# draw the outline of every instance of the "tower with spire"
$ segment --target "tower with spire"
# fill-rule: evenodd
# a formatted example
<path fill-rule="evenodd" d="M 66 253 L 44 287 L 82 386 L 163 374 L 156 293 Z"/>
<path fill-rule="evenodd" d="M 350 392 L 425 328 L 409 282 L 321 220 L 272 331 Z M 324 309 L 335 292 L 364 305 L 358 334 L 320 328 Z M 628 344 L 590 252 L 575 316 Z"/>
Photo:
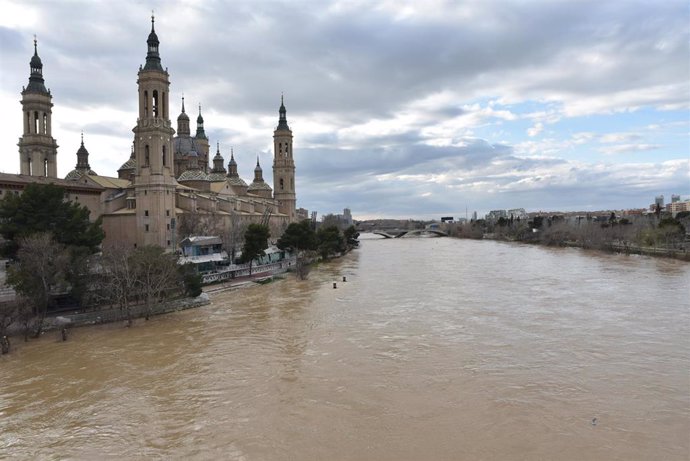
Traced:
<path fill-rule="evenodd" d="M 199 154 L 199 160 L 202 164 L 200 166 L 204 172 L 208 173 L 209 163 L 209 158 L 210 146 L 209 141 L 204 129 L 204 120 L 201 113 L 201 104 L 199 104 L 199 114 L 197 118 L 197 128 L 195 137 L 197 145 L 199 149 L 198 156 Z"/>
<path fill-rule="evenodd" d="M 18 143 L 20 158 L 20 174 L 34 176 L 41 176 L 57 178 L 57 162 L 56 158 L 58 145 L 53 137 L 51 128 L 52 120 L 52 94 L 46 89 L 42 71 L 43 67 L 42 62 L 37 52 L 37 41 L 34 36 L 34 54 L 30 61 L 30 71 L 29 84 L 21 93 L 22 97 L 21 101 L 23 113 L 23 134 Z"/>
<path fill-rule="evenodd" d="M 133 183 L 136 201 L 136 220 L 137 236 L 136 240 L 138 245 L 157 245 L 169 249 L 173 249 L 173 237 L 171 231 L 174 227 L 175 209 L 175 191 L 176 185 L 172 155 L 172 137 L 174 133 L 169 116 L 169 74 L 161 65 L 161 59 L 159 53 L 159 42 L 155 29 L 155 17 L 151 16 L 151 31 L 147 40 L 148 48 L 145 65 L 138 71 L 139 117 L 133 130 L 136 169 Z"/>
<path fill-rule="evenodd" d="M 224 159 L 220 152 L 219 143 L 217 143 L 217 150 L 215 155 L 213 159 L 213 167 L 209 176 L 209 180 L 216 182 L 221 182 L 226 180 L 226 174 L 227 172 L 224 166 Z"/>
<path fill-rule="evenodd" d="M 292 141 L 293 137 L 292 132 L 287 123 L 286 112 L 283 96 L 281 94 L 281 104 L 279 110 L 279 122 L 277 127 L 274 132 L 274 161 L 273 166 L 274 198 L 278 201 L 279 211 L 288 216 L 288 220 L 292 223 L 296 218 L 295 164 L 293 156 Z"/>
<path fill-rule="evenodd" d="M 76 180 L 80 179 L 84 175 L 96 175 L 98 174 L 91 169 L 88 160 L 89 153 L 84 144 L 84 136 L 82 131 L 81 136 L 81 144 L 77 152 L 77 163 L 74 170 L 73 170 L 64 178 L 67 180 Z"/>
<path fill-rule="evenodd" d="M 254 170 L 254 180 L 249 186 L 247 190 L 248 193 L 264 198 L 272 199 L 272 192 L 270 186 L 264 181 L 263 176 L 263 172 L 259 162 L 259 158 L 257 155 L 257 161 L 256 166 Z"/>

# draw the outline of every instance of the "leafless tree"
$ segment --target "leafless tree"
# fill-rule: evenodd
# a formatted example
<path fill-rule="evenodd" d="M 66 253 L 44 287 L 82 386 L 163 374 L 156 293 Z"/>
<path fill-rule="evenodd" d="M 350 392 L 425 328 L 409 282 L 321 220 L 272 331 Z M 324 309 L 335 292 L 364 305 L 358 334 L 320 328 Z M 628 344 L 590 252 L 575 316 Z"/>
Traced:
<path fill-rule="evenodd" d="M 50 233 L 37 233 L 19 240 L 18 262 L 8 270 L 8 283 L 14 287 L 18 294 L 22 295 L 31 305 L 33 314 L 36 318 L 35 327 L 35 338 L 41 334 L 43 327 L 43 323 L 48 307 L 53 301 L 55 293 L 65 288 L 65 276 L 70 259 L 68 250 L 62 245 L 56 242 Z"/>
<path fill-rule="evenodd" d="M 232 211 L 226 222 L 226 224 L 221 235 L 222 244 L 230 259 L 234 264 L 237 252 L 242 246 L 244 241 L 244 235 L 248 224 L 242 220 L 240 215 L 236 212 Z"/>
<path fill-rule="evenodd" d="M 0 353 L 5 354 L 10 351 L 9 328 L 13 323 L 21 323 L 22 317 L 33 318 L 31 307 L 24 297 L 18 296 L 10 301 L 0 303 Z M 28 340 L 29 328 L 25 328 L 25 340 Z"/>
<path fill-rule="evenodd" d="M 145 302 L 145 319 L 149 319 L 153 305 L 160 303 L 167 293 L 181 286 L 177 264 L 175 256 L 165 252 L 163 248 L 155 246 L 147 246 L 142 248 L 135 250 L 133 254 L 133 262 L 136 275 L 136 284 L 137 288 Z"/>
<path fill-rule="evenodd" d="M 195 235 L 220 235 L 223 227 L 222 218 L 218 213 L 212 212 L 186 212 L 179 216 L 179 223 L 177 229 L 180 238 L 184 238 Z"/>
<path fill-rule="evenodd" d="M 105 297 L 118 304 L 126 317 L 129 326 L 131 326 L 133 321 L 132 314 L 132 304 L 135 293 L 137 283 L 136 272 L 133 260 L 133 248 L 123 245 L 115 245 L 104 248 L 101 263 L 101 274 L 102 292 Z"/>

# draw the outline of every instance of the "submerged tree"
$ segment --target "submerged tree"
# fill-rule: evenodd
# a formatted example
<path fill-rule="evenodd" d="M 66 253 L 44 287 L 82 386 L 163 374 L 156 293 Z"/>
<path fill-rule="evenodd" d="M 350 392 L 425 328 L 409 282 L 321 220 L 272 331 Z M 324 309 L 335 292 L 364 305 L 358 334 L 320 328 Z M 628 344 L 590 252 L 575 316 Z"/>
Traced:
<path fill-rule="evenodd" d="M 300 279 L 306 279 L 309 271 L 309 265 L 318 246 L 318 240 L 309 220 L 303 220 L 302 222 L 289 224 L 282 236 L 278 240 L 277 245 L 281 250 L 285 250 L 296 254 L 296 268 L 297 274 Z"/>
<path fill-rule="evenodd" d="M 153 305 L 160 303 L 167 294 L 180 286 L 179 272 L 177 266 L 176 257 L 170 253 L 166 253 L 162 247 L 152 245 L 135 249 L 131 257 L 134 269 L 135 277 L 135 285 L 145 304 L 145 319 L 149 319 Z"/>
<path fill-rule="evenodd" d="M 66 275 L 70 259 L 69 253 L 65 247 L 54 240 L 50 233 L 40 233 L 19 239 L 17 255 L 18 262 L 8 270 L 8 283 L 14 287 L 17 292 L 29 302 L 36 320 L 35 336 L 38 337 L 42 331 L 44 319 L 49 305 L 53 302 L 56 292 L 65 288 Z"/>
<path fill-rule="evenodd" d="M 331 226 L 330 227 L 320 228 L 317 233 L 318 246 L 318 250 L 322 258 L 326 259 L 341 252 L 345 251 L 345 239 L 337 226 Z"/>
<path fill-rule="evenodd" d="M 132 308 L 137 283 L 135 267 L 133 257 L 133 248 L 122 245 L 115 245 L 104 248 L 101 260 L 101 279 L 102 283 L 101 290 L 103 301 L 107 300 L 118 305 L 125 316 L 130 327 L 133 321 Z"/>

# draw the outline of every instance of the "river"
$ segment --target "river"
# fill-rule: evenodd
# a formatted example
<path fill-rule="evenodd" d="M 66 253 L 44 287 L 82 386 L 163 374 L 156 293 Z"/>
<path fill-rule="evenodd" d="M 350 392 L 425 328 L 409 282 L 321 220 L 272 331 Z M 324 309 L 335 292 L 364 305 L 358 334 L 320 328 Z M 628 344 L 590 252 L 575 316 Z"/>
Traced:
<path fill-rule="evenodd" d="M 493 242 L 432 238 L 380 240 L 363 234 L 361 247 L 343 258 L 318 266 L 304 282 L 289 276 L 274 283 L 215 294 L 209 306 L 137 322 L 131 329 L 118 324 L 75 329 L 64 344 L 53 331 L 0 357 L 0 459 L 105 459 L 356 460 L 585 460 L 687 460 L 690 455 L 690 264 L 680 261 Z"/>

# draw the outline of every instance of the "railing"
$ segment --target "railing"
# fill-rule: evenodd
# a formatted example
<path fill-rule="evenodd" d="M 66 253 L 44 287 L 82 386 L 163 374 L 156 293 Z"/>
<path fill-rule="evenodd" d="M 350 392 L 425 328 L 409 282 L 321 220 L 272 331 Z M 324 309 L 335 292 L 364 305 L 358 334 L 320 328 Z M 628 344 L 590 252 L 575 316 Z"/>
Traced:
<path fill-rule="evenodd" d="M 250 272 L 250 264 L 245 264 L 228 266 L 228 269 L 218 272 L 214 272 L 202 274 L 202 284 L 208 284 L 222 282 L 242 277 L 255 276 L 281 273 L 287 271 L 294 263 L 295 259 L 285 259 L 280 261 L 272 263 L 260 265 L 253 265 Z"/>

